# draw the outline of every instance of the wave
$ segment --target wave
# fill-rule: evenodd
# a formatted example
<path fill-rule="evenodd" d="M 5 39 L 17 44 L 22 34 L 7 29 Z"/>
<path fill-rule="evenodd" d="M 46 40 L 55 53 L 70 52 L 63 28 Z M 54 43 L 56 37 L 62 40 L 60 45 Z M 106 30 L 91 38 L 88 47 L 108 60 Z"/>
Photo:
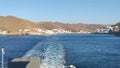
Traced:
<path fill-rule="evenodd" d="M 62 45 L 56 40 L 59 38 L 55 37 L 49 37 L 44 40 L 40 42 L 36 45 L 22 57 L 40 57 L 41 59 L 41 61 L 40 68 L 64 68 L 64 64 L 66 63 L 64 58 L 65 54 L 64 50 L 63 45 Z"/>

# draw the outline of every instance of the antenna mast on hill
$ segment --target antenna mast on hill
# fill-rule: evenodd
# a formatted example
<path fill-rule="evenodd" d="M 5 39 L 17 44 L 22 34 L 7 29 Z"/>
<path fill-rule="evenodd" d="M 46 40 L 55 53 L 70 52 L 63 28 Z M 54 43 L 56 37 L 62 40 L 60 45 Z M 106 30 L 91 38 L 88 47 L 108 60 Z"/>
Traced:
<path fill-rule="evenodd" d="M 2 53 L 1 64 L 1 68 L 4 68 L 4 55 L 5 53 L 4 48 L 1 49 Z"/>

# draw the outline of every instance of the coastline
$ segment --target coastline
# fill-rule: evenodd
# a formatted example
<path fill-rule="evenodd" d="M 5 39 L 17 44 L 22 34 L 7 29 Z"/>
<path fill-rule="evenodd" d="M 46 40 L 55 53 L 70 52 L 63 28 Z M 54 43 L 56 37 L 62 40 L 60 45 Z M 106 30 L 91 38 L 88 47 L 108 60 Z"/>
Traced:
<path fill-rule="evenodd" d="M 59 33 L 49 34 L 45 33 L 47 34 L 15 34 L 11 33 L 13 34 L 9 33 L 5 34 L 0 34 L 0 36 L 30 36 L 39 35 L 43 35 L 47 36 L 52 35 L 65 34 L 96 34 L 94 33 L 78 33 L 74 32 L 76 33 Z"/>

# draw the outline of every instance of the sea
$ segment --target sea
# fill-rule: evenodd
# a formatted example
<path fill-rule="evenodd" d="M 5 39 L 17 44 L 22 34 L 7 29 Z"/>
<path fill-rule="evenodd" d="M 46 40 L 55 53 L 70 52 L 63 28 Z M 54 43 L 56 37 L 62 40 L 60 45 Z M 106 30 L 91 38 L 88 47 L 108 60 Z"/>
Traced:
<path fill-rule="evenodd" d="M 5 61 L 4 64 L 5 68 L 7 68 L 8 60 L 8 59 L 13 58 L 25 58 L 36 57 L 40 57 L 41 61 L 40 66 L 40 68 L 67 68 L 71 65 L 73 65 L 77 68 L 120 68 L 120 37 L 112 35 L 104 34 L 59 34 L 57 35 L 45 35 L 27 36 L 0 36 L 0 50 L 3 46 L 5 48 L 4 61 Z M 1 50 L 0 52 L 0 58 L 1 56 Z M 1 61 L 1 57 L 0 60 Z M 1 62 L 0 63 L 1 65 Z"/>

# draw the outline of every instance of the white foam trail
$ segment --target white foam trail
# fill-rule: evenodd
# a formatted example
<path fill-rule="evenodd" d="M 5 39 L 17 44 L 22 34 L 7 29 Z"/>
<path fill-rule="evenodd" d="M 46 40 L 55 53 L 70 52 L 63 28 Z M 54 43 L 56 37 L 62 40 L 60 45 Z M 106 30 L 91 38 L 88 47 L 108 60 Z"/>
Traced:
<path fill-rule="evenodd" d="M 62 45 L 58 42 L 56 37 L 51 37 L 53 38 L 49 37 L 47 39 L 39 43 L 35 46 L 29 51 L 26 53 L 24 57 L 40 57 L 41 59 L 41 61 L 40 68 L 64 68 L 65 61 L 64 56 L 65 56 L 64 52 L 65 54 L 64 50 L 63 45 Z"/>
<path fill-rule="evenodd" d="M 57 45 L 57 47 L 55 43 L 50 43 L 49 47 L 47 48 L 45 53 L 45 57 L 42 61 L 41 66 L 41 68 L 63 68 L 64 67 L 63 63 L 65 63 L 64 56 L 64 51 L 62 46 L 61 45 Z"/>

